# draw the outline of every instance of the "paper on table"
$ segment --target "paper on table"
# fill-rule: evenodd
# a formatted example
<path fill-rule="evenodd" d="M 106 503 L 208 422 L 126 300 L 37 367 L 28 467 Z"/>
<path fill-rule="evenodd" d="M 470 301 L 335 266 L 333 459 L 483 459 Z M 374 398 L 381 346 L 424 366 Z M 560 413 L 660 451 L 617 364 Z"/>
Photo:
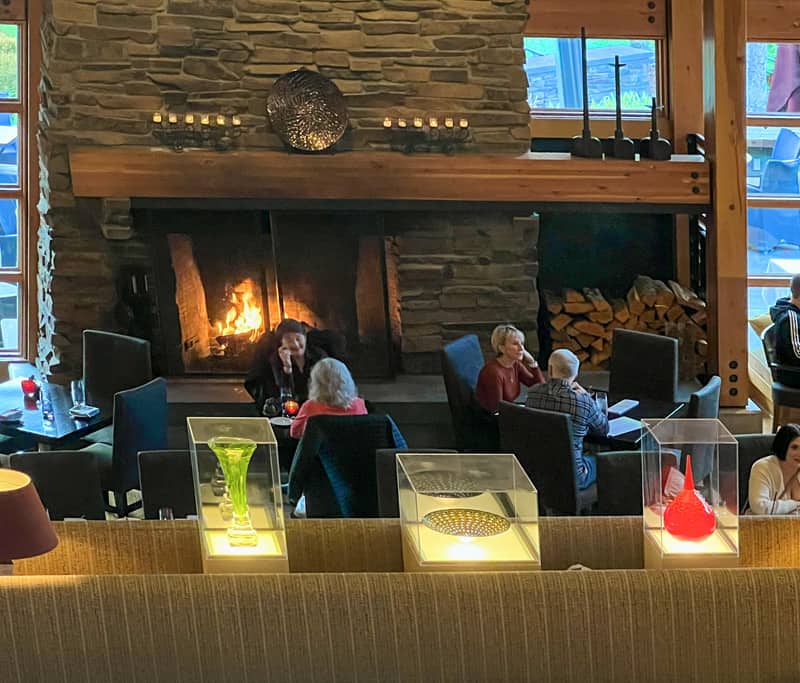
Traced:
<path fill-rule="evenodd" d="M 615 436 L 637 430 L 641 429 L 641 422 L 638 420 L 622 416 L 609 421 L 609 436 Z"/>
<path fill-rule="evenodd" d="M 608 407 L 608 412 L 619 416 L 623 415 L 634 408 L 639 405 L 639 401 L 634 399 L 623 399 Z"/>

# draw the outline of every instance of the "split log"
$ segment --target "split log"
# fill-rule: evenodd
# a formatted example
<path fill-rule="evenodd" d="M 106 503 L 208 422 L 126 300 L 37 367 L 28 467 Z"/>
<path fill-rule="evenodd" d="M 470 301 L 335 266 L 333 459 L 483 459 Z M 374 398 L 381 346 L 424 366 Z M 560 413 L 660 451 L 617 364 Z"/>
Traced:
<path fill-rule="evenodd" d="M 707 314 L 705 310 L 699 310 L 691 315 L 691 320 L 697 324 L 701 326 L 705 326 L 707 321 Z"/>
<path fill-rule="evenodd" d="M 571 351 L 576 352 L 581 350 L 581 348 L 577 341 L 573 339 L 569 339 L 571 340 L 560 342 L 556 342 L 552 345 L 554 349 L 563 349 L 565 348 Z"/>
<path fill-rule="evenodd" d="M 665 306 L 668 308 L 675 302 L 675 294 L 662 280 L 653 280 L 653 283 L 656 289 L 656 299 L 655 304 Z"/>
<path fill-rule="evenodd" d="M 666 315 L 667 320 L 671 322 L 675 322 L 685 316 L 683 308 L 680 304 L 675 303 L 667 310 Z"/>
<path fill-rule="evenodd" d="M 575 327 L 574 323 L 570 323 L 565 330 L 567 334 L 571 337 L 576 337 L 580 335 L 581 331 Z"/>
<path fill-rule="evenodd" d="M 603 338 L 597 338 L 597 339 L 593 341 L 590 345 L 590 347 L 598 351 L 602 351 L 604 347 L 605 343 L 605 342 Z"/>
<path fill-rule="evenodd" d="M 611 306 L 602 294 L 598 288 L 584 288 L 583 292 L 587 300 L 592 303 L 596 311 L 611 311 Z"/>
<path fill-rule="evenodd" d="M 678 302 L 685 307 L 698 311 L 706 309 L 706 302 L 699 298 L 691 289 L 685 288 L 677 282 L 670 280 L 669 285 L 675 295 Z"/>
<path fill-rule="evenodd" d="M 582 314 L 590 312 L 595 310 L 593 304 L 586 302 L 566 302 L 563 306 L 565 312 L 572 314 Z"/>
<path fill-rule="evenodd" d="M 572 322 L 572 317 L 563 313 L 558 315 L 551 319 L 550 324 L 552 328 L 559 331 L 563 329 Z"/>
<path fill-rule="evenodd" d="M 563 290 L 563 298 L 565 302 L 570 303 L 582 303 L 586 302 L 586 299 L 582 293 L 574 289 L 568 288 Z"/>
<path fill-rule="evenodd" d="M 657 290 L 653 279 L 644 275 L 637 275 L 633 284 L 633 288 L 636 292 L 640 301 L 649 307 L 655 305 L 657 298 Z"/>
<path fill-rule="evenodd" d="M 582 348 L 587 348 L 595 342 L 596 338 L 591 335 L 585 334 L 580 334 L 575 338 Z"/>
<path fill-rule="evenodd" d="M 552 329 L 550 332 L 550 337 L 552 341 L 565 341 L 570 338 L 566 331 L 562 330 L 556 330 Z"/>
<path fill-rule="evenodd" d="M 592 321 L 604 324 L 610 323 L 613 319 L 613 310 L 604 310 L 602 311 L 595 311 L 588 313 L 587 317 Z"/>
<path fill-rule="evenodd" d="M 605 329 L 602 325 L 586 320 L 580 320 L 574 322 L 574 327 L 581 332 L 597 337 L 601 337 L 605 334 Z"/>
<path fill-rule="evenodd" d="M 641 300 L 635 288 L 631 287 L 626 296 L 629 311 L 632 316 L 637 316 L 644 312 L 646 306 Z"/>
<path fill-rule="evenodd" d="M 558 294 L 548 290 L 544 290 L 542 293 L 542 297 L 546 310 L 553 315 L 556 315 L 562 312 L 564 301 Z"/>
<path fill-rule="evenodd" d="M 582 364 L 588 359 L 590 355 L 588 351 L 582 349 L 582 350 L 577 351 L 575 355 L 576 355 L 580 363 Z"/>
<path fill-rule="evenodd" d="M 615 321 L 622 323 L 626 322 L 630 317 L 628 307 L 623 299 L 613 299 L 611 303 Z"/>
<path fill-rule="evenodd" d="M 593 350 L 590 356 L 590 361 L 593 365 L 600 366 L 611 357 L 611 349 L 605 349 L 601 351 Z"/>

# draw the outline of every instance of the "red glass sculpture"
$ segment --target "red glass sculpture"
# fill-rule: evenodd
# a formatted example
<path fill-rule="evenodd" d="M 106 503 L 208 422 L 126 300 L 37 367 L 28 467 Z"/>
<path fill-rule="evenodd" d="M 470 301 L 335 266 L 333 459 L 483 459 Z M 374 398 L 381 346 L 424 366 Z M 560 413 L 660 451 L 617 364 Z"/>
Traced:
<path fill-rule="evenodd" d="M 34 398 L 38 392 L 39 387 L 33 376 L 22 380 L 21 383 L 21 388 L 26 398 Z"/>
<path fill-rule="evenodd" d="M 695 490 L 691 466 L 690 455 L 687 454 L 684 488 L 667 507 L 664 513 L 664 528 L 678 540 L 700 541 L 710 536 L 716 529 L 716 518 L 712 509 L 699 493 Z"/>

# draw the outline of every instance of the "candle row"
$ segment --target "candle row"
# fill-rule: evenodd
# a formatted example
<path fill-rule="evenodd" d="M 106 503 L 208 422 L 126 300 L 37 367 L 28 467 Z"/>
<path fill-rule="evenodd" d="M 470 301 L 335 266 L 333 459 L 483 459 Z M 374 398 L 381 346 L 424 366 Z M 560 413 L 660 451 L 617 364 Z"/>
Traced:
<path fill-rule="evenodd" d="M 226 117 L 222 115 L 215 115 L 217 116 L 203 114 L 199 116 L 199 121 L 202 126 L 215 125 L 223 126 L 226 125 Z M 176 125 L 179 121 L 179 115 L 175 113 L 169 113 L 165 115 L 160 112 L 154 112 L 152 118 L 153 123 L 160 124 L 166 121 L 169 124 Z M 195 125 L 196 115 L 190 113 L 183 115 L 182 120 L 185 125 Z M 231 117 L 230 121 L 233 126 L 241 126 L 242 122 L 239 116 L 235 115 Z"/>
<path fill-rule="evenodd" d="M 440 124 L 438 117 L 429 117 L 426 122 L 422 117 L 414 117 L 411 121 L 411 126 L 409 126 L 409 121 L 404 118 L 398 118 L 396 121 L 397 128 L 403 129 L 408 127 L 421 128 L 427 123 L 429 128 L 438 128 Z M 451 117 L 445 117 L 443 120 L 444 127 L 451 129 L 455 127 L 455 119 Z M 469 121 L 465 118 L 460 118 L 457 123 L 459 128 L 465 129 L 469 127 Z M 383 127 L 389 129 L 393 127 L 394 123 L 390 117 L 386 117 L 383 122 Z"/>

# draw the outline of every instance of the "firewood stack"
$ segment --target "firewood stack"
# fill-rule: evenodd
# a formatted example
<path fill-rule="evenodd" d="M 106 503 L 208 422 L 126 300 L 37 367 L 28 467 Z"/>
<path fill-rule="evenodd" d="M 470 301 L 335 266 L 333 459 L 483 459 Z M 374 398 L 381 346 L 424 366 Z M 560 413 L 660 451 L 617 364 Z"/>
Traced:
<path fill-rule="evenodd" d="M 671 280 L 667 283 L 639 274 L 624 299 L 606 299 L 597 288 L 565 289 L 560 295 L 550 291 L 542 291 L 543 301 L 550 316 L 550 333 L 554 349 L 568 348 L 580 358 L 582 370 L 607 369 L 612 349 L 613 329 L 620 328 L 643 331 L 670 336 L 679 340 L 679 366 L 682 379 L 694 377 L 703 370 L 708 348 L 706 328 L 706 303 L 690 290 Z"/>

